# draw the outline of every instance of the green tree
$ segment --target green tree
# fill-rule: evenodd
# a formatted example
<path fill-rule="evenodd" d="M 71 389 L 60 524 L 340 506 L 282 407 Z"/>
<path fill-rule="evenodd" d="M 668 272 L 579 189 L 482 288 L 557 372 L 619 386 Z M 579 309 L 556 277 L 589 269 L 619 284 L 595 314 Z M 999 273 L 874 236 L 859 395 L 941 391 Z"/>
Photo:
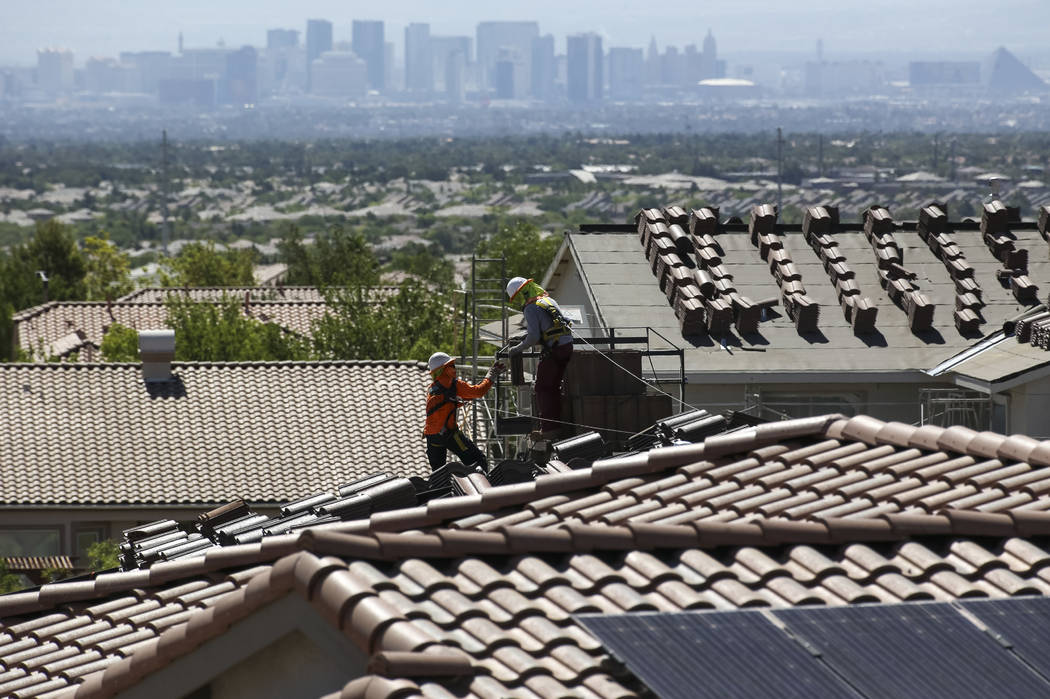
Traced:
<path fill-rule="evenodd" d="M 318 235 L 312 245 L 306 244 L 298 227 L 292 225 L 278 245 L 282 260 L 288 267 L 287 279 L 289 284 L 324 287 L 339 286 L 373 286 L 378 283 L 379 275 L 378 261 L 364 236 L 358 233 L 348 233 L 337 227 L 324 234 Z"/>
<path fill-rule="evenodd" d="M 239 302 L 229 298 L 219 303 L 200 303 L 175 297 L 166 302 L 168 314 L 167 326 L 176 331 L 176 361 L 279 361 L 304 360 L 309 358 L 309 343 L 305 339 L 287 331 L 273 323 L 263 323 L 243 315 Z"/>
<path fill-rule="evenodd" d="M 112 323 L 104 334 L 100 347 L 100 351 L 105 361 L 110 362 L 137 362 L 139 357 L 138 350 L 138 331 L 117 323 Z"/>
<path fill-rule="evenodd" d="M 161 275 L 162 285 L 171 287 L 254 286 L 254 251 L 250 249 L 218 251 L 213 241 L 191 243 L 184 246 L 175 257 L 169 259 Z"/>
<path fill-rule="evenodd" d="M 14 310 L 11 304 L 0 298 L 0 361 L 11 361 L 15 359 L 16 349 L 14 343 L 14 333 L 13 314 Z M 4 267 L 0 264 L 0 273 Z"/>
<path fill-rule="evenodd" d="M 119 551 L 118 542 L 111 540 L 103 540 L 91 544 L 87 549 L 87 567 L 92 571 L 97 572 L 119 567 L 120 563 L 119 558 Z"/>
<path fill-rule="evenodd" d="M 438 350 L 450 351 L 456 338 L 455 311 L 450 302 L 450 294 L 446 289 L 434 290 L 415 280 L 407 280 L 400 285 L 396 293 L 384 298 L 377 298 L 375 291 L 362 287 L 339 289 L 326 294 L 330 312 L 313 323 L 314 346 L 318 356 L 325 359 L 388 359 L 421 360 Z"/>
<path fill-rule="evenodd" d="M 0 594 L 4 594 L 21 590 L 24 586 L 20 576 L 14 573 L 9 572 L 6 565 L 6 561 L 0 557 Z"/>
<path fill-rule="evenodd" d="M 388 266 L 391 270 L 396 270 L 413 274 L 431 283 L 443 286 L 448 286 L 452 284 L 454 269 L 451 261 L 441 255 L 434 252 L 427 246 L 416 243 L 412 243 L 394 251 L 391 256 L 391 260 Z"/>
<path fill-rule="evenodd" d="M 44 297 L 44 285 L 39 271 L 47 277 L 47 295 L 50 300 L 80 300 L 84 298 L 84 279 L 86 272 L 85 262 L 69 228 L 52 220 L 37 224 L 33 236 L 23 245 L 15 245 L 7 256 L 0 257 L 0 300 L 7 302 L 17 311 L 40 304 Z"/>
<path fill-rule="evenodd" d="M 491 258 L 505 257 L 506 261 L 507 277 L 521 276 L 534 279 L 539 283 L 562 242 L 561 236 L 551 236 L 543 237 L 537 226 L 525 220 L 519 219 L 512 224 L 502 226 L 491 236 L 480 243 L 475 253 L 480 257 Z M 493 269 L 484 271 L 486 277 L 498 276 L 498 271 Z"/>
<path fill-rule="evenodd" d="M 85 286 L 87 299 L 99 299 L 112 300 L 129 292 L 133 287 L 130 275 L 130 265 L 128 255 L 120 251 L 109 239 L 109 234 L 104 232 L 101 237 L 88 236 L 84 241 L 84 255 L 86 262 Z"/>

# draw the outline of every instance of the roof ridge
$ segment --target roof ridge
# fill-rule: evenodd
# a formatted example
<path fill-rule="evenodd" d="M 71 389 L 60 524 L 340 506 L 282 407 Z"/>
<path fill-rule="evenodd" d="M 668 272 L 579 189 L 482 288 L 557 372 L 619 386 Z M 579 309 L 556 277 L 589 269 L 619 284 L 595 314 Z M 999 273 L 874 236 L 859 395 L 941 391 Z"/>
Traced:
<path fill-rule="evenodd" d="M 199 556 L 155 564 L 149 568 L 99 574 L 93 579 L 45 584 L 36 590 L 0 596 L 0 619 L 143 587 L 150 587 L 225 569 L 259 565 L 306 551 L 316 556 L 388 561 L 410 558 L 456 558 L 474 555 L 525 555 L 537 552 L 574 553 L 738 546 L 761 547 L 792 545 L 840 545 L 870 541 L 904 541 L 927 536 L 946 536 L 1003 538 L 1050 536 L 1050 512 L 1028 510 L 1005 513 L 988 513 L 971 510 L 943 509 L 934 514 L 886 514 L 873 518 L 829 518 L 807 521 L 760 517 L 744 523 L 695 522 L 681 526 L 631 522 L 624 525 L 564 523 L 552 527 L 506 526 L 490 531 L 439 528 L 424 531 L 352 533 L 324 527 L 309 528 L 299 533 L 269 537 L 258 543 L 209 548 Z"/>
<path fill-rule="evenodd" d="M 220 362 L 216 361 L 174 361 L 171 366 L 198 367 L 215 366 L 219 367 L 236 366 L 307 366 L 311 367 L 326 366 L 367 366 L 371 367 L 400 366 L 425 368 L 425 362 L 418 360 L 384 359 L 380 360 L 358 359 L 349 360 L 281 360 Z M 114 369 L 141 368 L 141 363 L 135 362 L 0 362 L 0 370 L 31 369 L 52 369 L 56 370 L 67 369 Z"/>

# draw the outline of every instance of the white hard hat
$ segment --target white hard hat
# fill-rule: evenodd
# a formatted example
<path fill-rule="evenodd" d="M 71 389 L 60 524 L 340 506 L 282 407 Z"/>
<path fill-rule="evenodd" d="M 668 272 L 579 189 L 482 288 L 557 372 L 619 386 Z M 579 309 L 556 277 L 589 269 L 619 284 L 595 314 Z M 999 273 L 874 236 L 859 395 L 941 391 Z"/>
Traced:
<path fill-rule="evenodd" d="M 455 361 L 455 358 L 443 352 L 435 352 L 430 357 L 428 361 L 428 369 L 431 371 L 441 368 Z"/>
<path fill-rule="evenodd" d="M 523 277 L 514 277 L 507 283 L 506 292 L 510 300 L 513 300 L 522 287 L 526 284 L 533 281 L 531 278 L 527 279 Z"/>

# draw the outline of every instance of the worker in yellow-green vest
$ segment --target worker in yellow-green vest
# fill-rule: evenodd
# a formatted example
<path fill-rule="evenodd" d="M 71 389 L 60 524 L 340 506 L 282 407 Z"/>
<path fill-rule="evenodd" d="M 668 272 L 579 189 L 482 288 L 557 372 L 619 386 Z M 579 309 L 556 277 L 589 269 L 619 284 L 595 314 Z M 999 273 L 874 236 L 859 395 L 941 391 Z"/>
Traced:
<path fill-rule="evenodd" d="M 534 345 L 542 345 L 539 364 L 536 372 L 535 387 L 536 400 L 540 419 L 540 428 L 529 435 L 535 440 L 556 438 L 561 430 L 561 385 L 573 351 L 573 339 L 570 323 L 555 300 L 548 295 L 546 291 L 531 279 L 516 276 L 507 283 L 506 292 L 510 300 L 521 299 L 527 330 L 526 336 L 517 344 L 509 348 L 508 353 L 513 356 Z"/>

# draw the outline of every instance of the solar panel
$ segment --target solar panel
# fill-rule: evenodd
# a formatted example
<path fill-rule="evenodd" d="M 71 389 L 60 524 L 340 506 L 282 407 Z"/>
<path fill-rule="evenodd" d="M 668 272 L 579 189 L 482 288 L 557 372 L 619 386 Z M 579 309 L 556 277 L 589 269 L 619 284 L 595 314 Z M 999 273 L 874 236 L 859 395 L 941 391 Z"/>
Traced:
<path fill-rule="evenodd" d="M 961 615 L 952 605 L 935 603 L 776 610 L 772 612 L 795 634 L 816 648 L 831 667 L 865 696 L 882 698 L 925 699 L 932 697 L 972 698 L 1050 696 L 1050 685 L 1019 661 L 991 637 Z"/>
<path fill-rule="evenodd" d="M 855 693 L 819 661 L 760 612 L 738 611 L 734 612 L 695 612 L 616 615 L 581 615 L 576 617 L 610 652 L 622 661 L 633 674 L 663 699 L 702 699 L 706 697 L 730 699 L 809 699 L 813 697 L 857 697 Z"/>
<path fill-rule="evenodd" d="M 1050 646 L 1050 599 L 1042 597 L 964 602 L 960 606 L 978 618 L 1015 653 L 1045 677 L 1050 679 L 1050 657 L 1046 654 Z"/>

